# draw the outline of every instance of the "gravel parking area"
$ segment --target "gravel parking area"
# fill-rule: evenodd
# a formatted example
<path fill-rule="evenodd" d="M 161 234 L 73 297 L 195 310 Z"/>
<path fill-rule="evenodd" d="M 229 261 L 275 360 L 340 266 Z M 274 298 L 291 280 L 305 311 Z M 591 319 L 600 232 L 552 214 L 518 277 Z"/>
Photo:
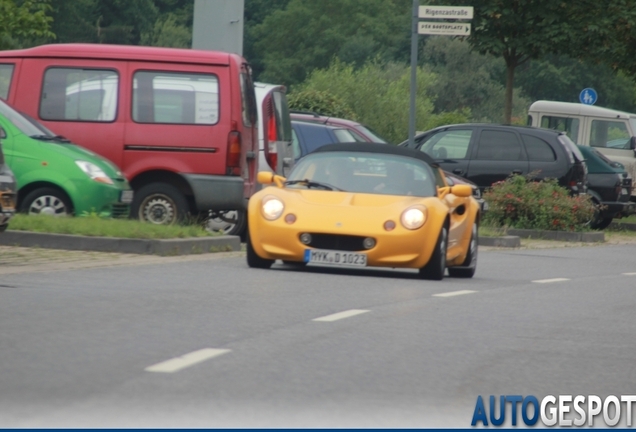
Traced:
<path fill-rule="evenodd" d="M 0 275 L 7 274 L 76 269 L 84 268 L 150 264 L 159 264 L 168 262 L 202 260 L 211 260 L 231 256 L 241 256 L 243 252 L 225 252 L 183 256 L 167 257 L 152 255 L 145 255 L 75 251 L 17 247 L 10 246 L 0 246 Z"/>

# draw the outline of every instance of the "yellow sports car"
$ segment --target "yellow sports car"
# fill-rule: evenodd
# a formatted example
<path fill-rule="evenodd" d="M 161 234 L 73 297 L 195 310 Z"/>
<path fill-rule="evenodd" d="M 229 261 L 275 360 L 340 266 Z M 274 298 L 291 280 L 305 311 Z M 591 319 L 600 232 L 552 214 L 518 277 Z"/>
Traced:
<path fill-rule="evenodd" d="M 301 159 L 286 179 L 268 172 L 258 173 L 259 182 L 272 185 L 251 196 L 248 209 L 247 262 L 250 267 L 268 268 L 278 259 L 288 263 L 363 267 L 368 266 L 418 269 L 421 278 L 442 280 L 448 267 L 450 277 L 473 277 L 477 263 L 477 236 L 480 208 L 472 193 L 471 186 L 466 184 L 448 186 L 443 172 L 432 158 L 419 151 L 383 144 L 328 144 Z"/>

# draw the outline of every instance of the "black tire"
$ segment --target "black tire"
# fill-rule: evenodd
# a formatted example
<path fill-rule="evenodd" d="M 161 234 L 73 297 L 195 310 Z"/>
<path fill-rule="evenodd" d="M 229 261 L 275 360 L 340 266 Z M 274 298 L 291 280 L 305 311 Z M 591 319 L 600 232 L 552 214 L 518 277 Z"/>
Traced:
<path fill-rule="evenodd" d="M 235 235 L 240 236 L 244 234 L 247 221 L 247 215 L 245 210 L 228 210 L 230 211 L 210 212 L 210 215 L 205 222 L 205 229 L 212 232 L 220 233 L 226 235 Z"/>
<path fill-rule="evenodd" d="M 597 230 L 602 230 L 608 227 L 612 221 L 614 217 L 603 217 L 600 201 L 596 196 L 592 195 L 591 199 L 595 207 L 595 211 L 592 218 L 589 223 L 590 228 Z"/>
<path fill-rule="evenodd" d="M 427 264 L 419 270 L 419 274 L 422 279 L 435 280 L 443 280 L 446 268 L 446 257 L 448 238 L 448 231 L 445 225 L 441 230 L 432 256 Z"/>
<path fill-rule="evenodd" d="M 189 213 L 189 208 L 187 200 L 180 190 L 168 183 L 150 183 L 135 191 L 133 202 L 131 206 L 131 218 L 141 220 L 160 225 L 166 225 L 185 221 Z"/>
<path fill-rule="evenodd" d="M 614 218 L 610 217 L 608 218 L 604 218 L 597 222 L 592 228 L 599 230 L 603 230 L 609 226 L 612 223 L 613 219 Z"/>
<path fill-rule="evenodd" d="M 48 187 L 44 187 L 33 190 L 21 201 L 20 208 L 20 212 L 31 214 L 46 214 L 54 216 L 68 216 L 73 214 L 73 208 L 70 200 L 67 195 L 58 189 Z"/>
<path fill-rule="evenodd" d="M 468 253 L 464 261 L 460 266 L 452 267 L 448 267 L 449 276 L 459 278 L 472 278 L 476 272 L 478 251 L 478 225 L 475 221 L 473 225 L 472 230 Z"/>
<path fill-rule="evenodd" d="M 1 225 L 0 226 L 0 233 L 3 232 L 5 232 L 8 228 L 8 222 L 7 224 Z"/>
<path fill-rule="evenodd" d="M 260 257 L 255 251 L 252 246 L 249 234 L 249 231 L 247 234 L 246 251 L 247 249 L 247 263 L 249 267 L 254 268 L 269 269 L 275 261 L 273 260 L 265 259 Z"/>

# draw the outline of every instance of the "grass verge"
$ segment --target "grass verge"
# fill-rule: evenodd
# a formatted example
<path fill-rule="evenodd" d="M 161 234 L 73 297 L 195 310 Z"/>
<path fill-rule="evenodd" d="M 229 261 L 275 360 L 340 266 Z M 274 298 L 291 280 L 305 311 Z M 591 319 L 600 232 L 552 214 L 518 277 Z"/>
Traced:
<path fill-rule="evenodd" d="M 140 239 L 163 239 L 203 237 L 218 235 L 209 232 L 198 225 L 156 225 L 131 219 L 104 219 L 96 217 L 57 217 L 34 215 L 27 215 L 17 214 L 10 220 L 9 229 L 14 230 L 56 234 L 63 234 L 102 237 L 131 238 Z"/>

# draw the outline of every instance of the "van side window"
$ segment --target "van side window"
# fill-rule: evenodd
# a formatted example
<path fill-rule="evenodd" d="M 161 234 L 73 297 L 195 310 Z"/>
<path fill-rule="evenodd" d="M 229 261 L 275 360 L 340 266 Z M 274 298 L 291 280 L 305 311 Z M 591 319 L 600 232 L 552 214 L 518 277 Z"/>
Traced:
<path fill-rule="evenodd" d="M 543 128 L 556 130 L 566 132 L 567 135 L 573 142 L 578 143 L 579 123 L 580 125 L 579 119 L 575 118 L 570 118 L 554 116 L 545 116 L 545 115 L 541 117 L 541 122 L 540 127 Z"/>
<path fill-rule="evenodd" d="M 516 134 L 511 132 L 494 130 L 483 130 L 480 136 L 476 159 L 485 160 L 504 160 L 509 161 L 526 160 L 522 152 L 522 148 Z"/>
<path fill-rule="evenodd" d="M 132 116 L 134 121 L 138 123 L 192 124 L 216 124 L 219 119 L 218 79 L 215 75 L 162 72 L 138 71 L 134 75 L 132 106 Z"/>
<path fill-rule="evenodd" d="M 437 159 L 465 159 L 467 154 L 472 134 L 472 130 L 459 130 L 455 129 L 453 130 L 443 131 L 433 135 L 424 141 L 419 150 Z"/>
<path fill-rule="evenodd" d="M 629 149 L 630 139 L 630 135 L 624 122 L 618 121 L 593 120 L 591 124 L 590 139 L 590 145 L 594 147 L 602 147 L 620 149 Z"/>
<path fill-rule="evenodd" d="M 118 85 L 119 78 L 117 72 L 110 70 L 103 70 L 68 68 L 49 68 L 45 73 L 39 111 L 40 118 L 47 120 L 72 121 L 111 122 L 115 120 L 117 111 Z"/>
<path fill-rule="evenodd" d="M 0 64 L 0 97 L 6 100 L 8 96 L 11 82 L 12 76 L 14 69 L 14 64 Z"/>
<path fill-rule="evenodd" d="M 521 134 L 522 139 L 524 143 L 528 157 L 530 161 L 540 161 L 551 162 L 556 160 L 556 156 L 551 146 L 546 142 L 539 138 L 529 135 Z"/>

